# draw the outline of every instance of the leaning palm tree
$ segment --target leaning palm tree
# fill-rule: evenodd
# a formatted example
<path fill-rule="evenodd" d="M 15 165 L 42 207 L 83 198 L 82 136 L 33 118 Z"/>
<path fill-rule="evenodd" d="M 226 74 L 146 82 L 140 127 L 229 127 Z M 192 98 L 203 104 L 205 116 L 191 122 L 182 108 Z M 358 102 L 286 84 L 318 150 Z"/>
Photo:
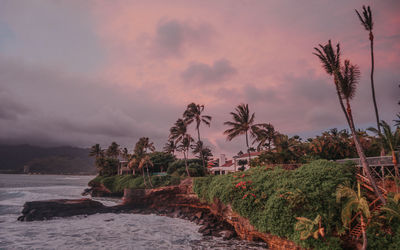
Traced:
<path fill-rule="evenodd" d="M 381 133 L 381 129 L 379 121 L 380 121 L 379 116 L 376 100 L 375 94 L 374 81 L 374 52 L 373 48 L 374 38 L 373 31 L 372 33 L 373 27 L 372 13 L 369 5 L 367 8 L 364 5 L 363 8 L 362 16 L 357 10 L 355 10 L 358 17 L 361 22 L 362 26 L 369 32 L 370 47 L 371 55 L 371 71 L 370 76 L 372 95 L 376 119 L 377 126 L 379 133 Z"/>
<path fill-rule="evenodd" d="M 350 104 L 350 100 L 354 97 L 357 83 L 359 79 L 359 72 L 357 67 L 353 65 L 346 59 L 344 66 L 341 66 L 340 55 L 340 46 L 338 43 L 335 51 L 332 47 L 330 39 L 326 45 L 319 45 L 320 48 L 314 48 L 316 52 L 312 54 L 317 56 L 322 63 L 322 65 L 326 72 L 333 77 L 334 82 L 340 105 L 342 110 L 343 111 L 353 136 L 353 140 L 362 165 L 363 169 L 373 188 L 375 193 L 384 204 L 386 204 L 385 198 L 383 197 L 374 180 L 363 149 L 357 136 L 352 115 Z M 344 99 L 347 103 L 347 110 L 344 105 Z"/>
<path fill-rule="evenodd" d="M 173 127 L 170 128 L 170 131 L 169 140 L 173 140 L 175 142 L 175 146 L 176 145 L 184 138 L 187 133 L 187 123 L 182 119 L 178 119 L 175 123 Z"/>
<path fill-rule="evenodd" d="M 231 128 L 224 131 L 224 135 L 226 135 L 229 142 L 236 137 L 245 134 L 248 155 L 249 165 L 251 160 L 250 155 L 250 151 L 248 135 L 249 134 L 254 137 L 254 132 L 256 128 L 256 125 L 254 125 L 255 114 L 250 114 L 248 104 L 240 104 L 235 108 L 235 112 L 230 112 L 231 116 L 232 114 L 233 121 L 224 122 L 224 125 L 230 126 Z"/>
<path fill-rule="evenodd" d="M 345 185 L 338 185 L 336 192 L 336 199 L 338 203 L 341 202 L 342 198 L 347 198 L 342 210 L 341 216 L 343 224 L 346 227 L 350 226 L 351 219 L 354 213 L 360 213 L 361 228 L 363 239 L 363 244 L 362 249 L 365 250 L 367 247 L 366 224 L 365 220 L 369 219 L 371 214 L 370 213 L 369 205 L 365 197 L 361 196 L 360 188 L 360 184 L 357 185 L 358 189 L 357 193 L 352 189 L 348 183 Z"/>
<path fill-rule="evenodd" d="M 151 160 L 149 155 L 147 153 L 140 161 L 138 167 L 139 170 L 146 168 L 147 172 L 147 176 L 150 186 L 153 187 L 149 173 L 149 165 L 152 166 L 154 166 L 153 162 Z M 143 177 L 145 180 L 144 175 L 144 169 L 143 172 Z"/>
<path fill-rule="evenodd" d="M 395 131 L 393 132 L 389 124 L 382 120 L 379 125 L 383 128 L 383 133 L 379 133 L 378 129 L 372 128 L 368 128 L 368 130 L 373 132 L 377 134 L 382 145 L 383 145 L 391 152 L 392 156 L 392 161 L 394 166 L 396 178 L 398 179 L 399 178 L 399 174 L 398 163 L 396 154 L 395 150 L 399 147 L 400 147 L 400 127 L 396 127 Z M 397 192 L 399 192 L 398 186 L 396 180 Z"/>
<path fill-rule="evenodd" d="M 198 142 L 202 141 L 201 140 L 200 135 L 200 127 L 201 123 L 203 123 L 208 126 L 210 127 L 210 123 L 212 119 L 212 117 L 208 115 L 201 115 L 204 110 L 204 105 L 194 104 L 196 103 L 190 103 L 187 107 L 187 108 L 183 114 L 184 120 L 189 126 L 192 122 L 196 122 L 196 128 L 198 136 Z M 202 150 L 200 150 L 200 155 L 202 160 L 203 168 L 206 168 L 204 156 L 202 152 Z M 200 145 L 203 146 L 203 144 Z"/>

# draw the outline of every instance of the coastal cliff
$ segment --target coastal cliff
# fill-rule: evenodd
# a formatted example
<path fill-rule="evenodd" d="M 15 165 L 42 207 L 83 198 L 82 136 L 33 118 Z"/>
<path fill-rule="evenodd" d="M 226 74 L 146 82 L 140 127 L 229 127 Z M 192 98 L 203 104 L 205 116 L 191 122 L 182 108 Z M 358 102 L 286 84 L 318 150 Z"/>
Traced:
<path fill-rule="evenodd" d="M 176 186 L 163 187 L 155 189 L 143 190 L 125 189 L 123 200 L 124 205 L 135 208 L 144 208 L 153 209 L 157 211 L 167 211 L 176 216 L 179 213 L 185 213 L 196 214 L 196 211 L 204 213 L 211 213 L 215 218 L 221 222 L 227 223 L 232 226 L 237 235 L 242 239 L 252 241 L 263 241 L 267 243 L 270 249 L 302 249 L 291 241 L 269 234 L 257 231 L 250 223 L 248 219 L 242 217 L 233 211 L 230 205 L 226 205 L 217 199 L 211 204 L 200 200 L 198 196 L 193 191 L 193 180 L 189 178 L 182 181 L 180 185 Z M 198 216 L 198 220 L 202 217 Z"/>

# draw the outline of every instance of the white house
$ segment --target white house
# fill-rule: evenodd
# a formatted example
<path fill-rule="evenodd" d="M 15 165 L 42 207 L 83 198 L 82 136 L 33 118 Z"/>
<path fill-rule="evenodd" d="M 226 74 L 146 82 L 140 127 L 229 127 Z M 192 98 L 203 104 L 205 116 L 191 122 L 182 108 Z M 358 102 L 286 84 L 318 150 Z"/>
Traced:
<path fill-rule="evenodd" d="M 247 162 L 244 166 L 245 170 L 249 169 L 248 158 L 248 154 L 241 154 L 243 155 L 233 157 L 233 160 L 227 160 L 225 154 L 221 154 L 219 159 L 209 161 L 208 168 L 211 173 L 215 175 L 231 173 L 232 172 L 237 172 L 241 166 L 239 163 L 240 160 L 247 160 Z M 252 152 L 254 153 L 250 153 L 250 158 L 253 159 L 258 157 L 261 153 L 262 152 Z"/>

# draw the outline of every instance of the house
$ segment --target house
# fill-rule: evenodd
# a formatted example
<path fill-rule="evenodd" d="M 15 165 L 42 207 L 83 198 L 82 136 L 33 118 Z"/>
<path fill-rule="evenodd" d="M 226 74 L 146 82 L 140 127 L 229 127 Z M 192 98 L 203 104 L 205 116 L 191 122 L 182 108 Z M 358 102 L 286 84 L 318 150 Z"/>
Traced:
<path fill-rule="evenodd" d="M 248 153 L 244 154 L 243 154 L 236 156 L 233 157 L 236 165 L 239 169 L 242 166 L 244 166 L 245 170 L 249 169 L 250 167 L 248 160 L 249 162 L 249 154 Z M 250 155 L 250 159 L 254 159 L 258 157 L 262 152 L 251 152 Z M 240 161 L 246 161 L 246 163 L 242 165 L 241 163 L 240 165 Z"/>
<path fill-rule="evenodd" d="M 219 158 L 220 159 L 215 159 L 211 160 L 208 162 L 208 166 L 209 172 L 215 175 L 226 174 L 233 172 L 241 171 L 239 169 L 242 165 L 238 164 L 240 160 L 246 160 L 246 164 L 244 164 L 245 169 L 246 171 L 249 167 L 248 160 L 248 154 L 243 154 L 239 156 L 235 156 L 232 160 L 227 160 L 225 154 L 221 154 Z M 258 157 L 261 153 L 262 152 L 252 152 L 254 153 L 250 153 L 250 158 L 253 159 Z"/>

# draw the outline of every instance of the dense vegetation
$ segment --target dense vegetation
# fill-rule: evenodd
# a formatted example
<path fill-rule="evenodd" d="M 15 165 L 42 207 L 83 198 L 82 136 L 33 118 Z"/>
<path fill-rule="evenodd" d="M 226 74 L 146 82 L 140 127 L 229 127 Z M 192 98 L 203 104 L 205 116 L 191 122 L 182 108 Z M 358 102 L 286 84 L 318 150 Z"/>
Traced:
<path fill-rule="evenodd" d="M 25 164 L 30 166 L 30 172 L 34 173 L 49 174 L 96 174 L 96 169 L 94 165 L 94 160 L 88 157 L 89 149 L 86 149 L 74 147 L 43 147 L 28 145 L 0 145 L 0 172 L 5 173 L 23 173 Z"/>
<path fill-rule="evenodd" d="M 340 219 L 341 205 L 336 202 L 336 189 L 338 185 L 346 181 L 355 183 L 354 168 L 347 165 L 341 165 L 323 160 L 319 160 L 302 166 L 298 170 L 289 171 L 278 168 L 272 170 L 261 167 L 252 168 L 242 174 L 235 173 L 227 175 L 196 178 L 194 182 L 194 191 L 200 197 L 211 203 L 216 198 L 227 204 L 231 204 L 233 210 L 249 220 L 259 231 L 269 233 L 292 240 L 304 246 L 311 246 L 319 248 L 325 245 L 334 248 L 339 248 L 339 239 L 334 237 L 336 232 L 343 227 Z M 322 225 L 325 229 L 325 241 L 310 238 L 304 241 L 300 241 L 300 233 L 293 228 L 297 222 L 296 217 L 303 217 L 311 219 L 321 216 Z"/>

